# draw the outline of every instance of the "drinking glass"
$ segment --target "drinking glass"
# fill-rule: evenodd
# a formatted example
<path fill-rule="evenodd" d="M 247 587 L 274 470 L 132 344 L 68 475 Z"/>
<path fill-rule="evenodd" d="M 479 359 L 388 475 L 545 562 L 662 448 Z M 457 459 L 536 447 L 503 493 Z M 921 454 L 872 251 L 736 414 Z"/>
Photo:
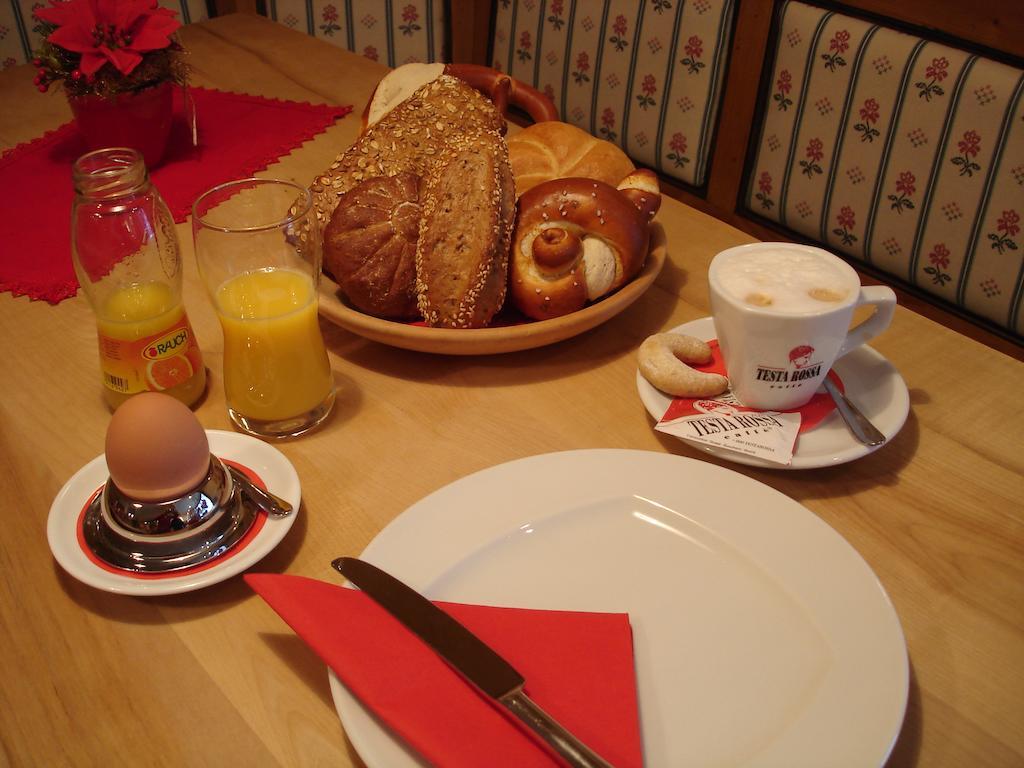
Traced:
<path fill-rule="evenodd" d="M 219 318 L 224 338 L 224 384 L 229 417 L 243 431 L 262 438 L 293 438 L 315 428 L 329 415 L 335 400 L 333 377 L 318 322 L 317 291 L 322 262 L 321 239 L 310 190 L 289 181 L 249 178 L 218 185 L 199 197 L 193 207 L 193 235 L 199 272 Z"/>

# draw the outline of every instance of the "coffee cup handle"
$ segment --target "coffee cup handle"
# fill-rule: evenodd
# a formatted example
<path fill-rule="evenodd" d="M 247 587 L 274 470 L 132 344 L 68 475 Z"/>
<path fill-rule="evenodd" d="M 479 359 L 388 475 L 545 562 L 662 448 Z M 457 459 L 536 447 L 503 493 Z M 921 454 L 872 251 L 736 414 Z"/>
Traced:
<path fill-rule="evenodd" d="M 867 286 L 861 288 L 856 306 L 871 304 L 876 306 L 875 312 L 866 320 L 851 330 L 842 344 L 836 357 L 839 358 L 870 340 L 887 329 L 893 318 L 897 302 L 895 292 L 887 286 Z"/>

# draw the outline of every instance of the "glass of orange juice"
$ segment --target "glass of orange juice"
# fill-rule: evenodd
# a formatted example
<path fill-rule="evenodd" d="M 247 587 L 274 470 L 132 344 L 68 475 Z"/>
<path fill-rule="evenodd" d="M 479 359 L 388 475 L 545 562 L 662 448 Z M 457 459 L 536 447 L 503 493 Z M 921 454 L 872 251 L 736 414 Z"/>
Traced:
<path fill-rule="evenodd" d="M 322 256 L 320 231 L 310 190 L 289 181 L 251 178 L 220 184 L 199 197 L 193 207 L 193 234 L 199 271 L 217 313 L 224 336 L 223 374 L 228 412 L 235 425 L 245 432 L 264 438 L 296 437 L 313 429 L 326 419 L 334 405 L 335 391 L 331 368 L 318 322 L 317 295 Z"/>

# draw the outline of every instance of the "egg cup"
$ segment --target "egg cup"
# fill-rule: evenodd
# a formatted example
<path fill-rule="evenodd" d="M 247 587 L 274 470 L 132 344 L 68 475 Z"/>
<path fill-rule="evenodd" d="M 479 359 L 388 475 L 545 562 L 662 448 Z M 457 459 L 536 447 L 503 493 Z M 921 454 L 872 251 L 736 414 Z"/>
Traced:
<path fill-rule="evenodd" d="M 87 508 L 83 522 L 84 541 L 95 556 L 114 567 L 140 573 L 158 573 L 194 567 L 222 555 L 243 538 L 254 523 L 261 506 L 236 473 L 211 453 L 208 472 L 200 484 L 193 490 L 177 498 L 158 502 L 141 501 L 130 498 L 110 478 Z"/>

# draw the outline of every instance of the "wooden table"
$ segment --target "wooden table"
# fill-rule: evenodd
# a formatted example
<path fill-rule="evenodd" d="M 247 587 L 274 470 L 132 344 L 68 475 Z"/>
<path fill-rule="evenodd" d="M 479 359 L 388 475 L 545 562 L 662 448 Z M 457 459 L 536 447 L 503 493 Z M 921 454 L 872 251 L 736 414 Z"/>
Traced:
<path fill-rule="evenodd" d="M 2 530 L 0 762 L 16 765 L 360 765 L 335 715 L 324 665 L 238 577 L 195 593 L 148 599 L 123 597 L 92 589 L 67 576 L 51 557 L 45 536 L 48 507 L 65 480 L 101 451 L 109 413 L 101 403 L 92 313 L 81 296 L 55 305 L 0 294 L 0 356 L 8 370 L 0 399 L 0 488 L 7 499 Z M 873 568 L 895 604 L 905 632 L 912 668 L 908 711 L 891 766 L 1024 765 L 1024 424 L 1018 399 L 1024 390 L 1024 365 L 900 307 L 891 328 L 872 344 L 900 370 L 910 390 L 911 414 L 899 435 L 880 451 L 843 467 L 791 472 L 729 466 L 803 503 L 849 541 Z M 618 317 L 581 337 L 536 350 L 489 357 L 445 358 L 379 345 L 323 323 L 340 392 L 337 410 L 325 430 L 281 446 L 303 481 L 303 506 L 295 527 L 257 569 L 335 580 L 328 563 L 339 554 L 359 554 L 384 525 L 423 495 L 476 470 L 537 453 L 585 447 L 632 448 L 712 459 L 658 432 L 635 394 L 635 349 L 646 335 L 708 314 L 706 266 L 716 251 L 750 238 L 681 204 L 667 200 L 659 217 L 668 235 L 670 261 L 649 294 Z M 196 84 L 282 98 L 355 105 L 356 112 L 269 169 L 268 174 L 308 182 L 354 139 L 359 128 L 358 114 L 384 68 L 257 17 L 229 16 L 183 29 Z M 27 67 L 0 72 L 0 148 L 30 140 L 70 118 L 60 93 L 36 94 Z M 178 227 L 187 269 L 187 306 L 210 369 L 209 395 L 196 412 L 206 428 L 230 429 L 222 393 L 220 332 L 195 274 L 188 223 Z"/>

